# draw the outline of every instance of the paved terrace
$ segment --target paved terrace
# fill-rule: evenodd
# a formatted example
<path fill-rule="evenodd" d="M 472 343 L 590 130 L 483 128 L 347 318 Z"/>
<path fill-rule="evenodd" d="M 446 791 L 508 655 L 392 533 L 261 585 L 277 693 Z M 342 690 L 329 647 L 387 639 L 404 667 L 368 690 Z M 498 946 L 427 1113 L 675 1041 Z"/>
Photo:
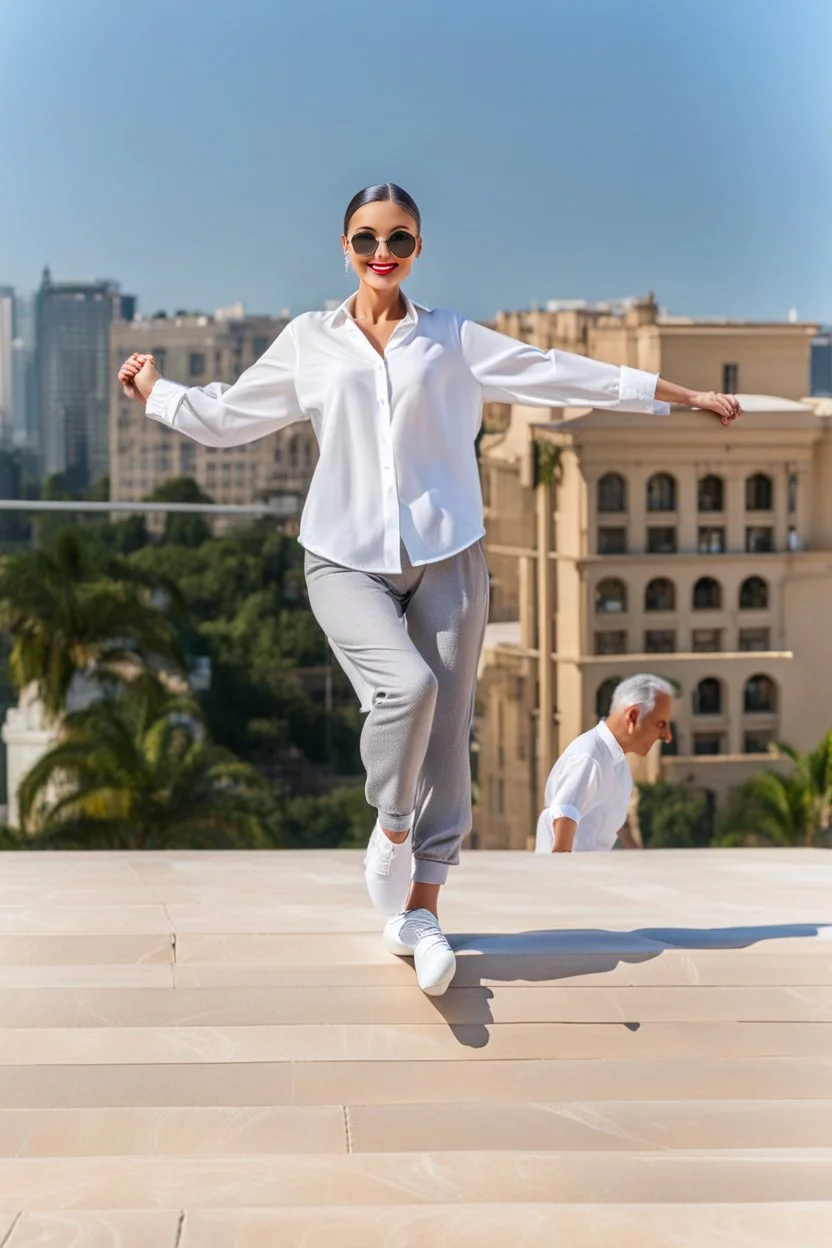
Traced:
<path fill-rule="evenodd" d="M 359 853 L 3 854 L 0 869 L 0 1246 L 14 1248 L 274 1248 L 325 1245 L 329 1248 L 543 1246 L 829 1248 L 832 1240 L 832 926 L 832 855 L 824 851 L 725 850 L 619 853 L 538 860 L 519 854 L 469 854 L 447 892 L 444 919 L 460 953 L 457 980 L 445 998 L 431 1002 L 415 988 L 412 967 L 385 954 L 362 889 Z"/>

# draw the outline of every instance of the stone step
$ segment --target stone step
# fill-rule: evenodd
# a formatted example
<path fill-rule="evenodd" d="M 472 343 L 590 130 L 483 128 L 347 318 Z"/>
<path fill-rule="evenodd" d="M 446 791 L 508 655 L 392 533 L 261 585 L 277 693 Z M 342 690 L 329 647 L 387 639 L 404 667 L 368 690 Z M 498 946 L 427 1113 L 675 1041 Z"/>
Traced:
<path fill-rule="evenodd" d="M 479 1152 L 319 1154 L 195 1157 L 65 1157 L 57 1167 L 54 1158 L 0 1158 L 0 1208 L 32 1211 L 130 1209 L 231 1209 L 306 1205 L 368 1207 L 419 1204 L 518 1203 L 694 1203 L 774 1201 L 828 1201 L 832 1149 L 779 1149 L 763 1150 L 676 1150 L 541 1152 Z"/>
<path fill-rule="evenodd" d="M 368 1061 L 165 1063 L 140 1065 L 128 1063 L 0 1066 L 0 1104 L 10 1108 L 58 1108 L 155 1105 L 159 1106 L 383 1105 L 456 1103 L 462 1100 L 487 1104 L 508 1101 L 523 1104 L 555 1100 L 662 1101 L 678 1099 L 727 1101 L 832 1100 L 832 1057 L 728 1058 L 699 1055 L 680 1058 L 589 1061 L 561 1059 L 496 1060 L 488 1062 L 430 1061 Z"/>
<path fill-rule="evenodd" d="M 657 955 L 560 954 L 556 955 L 458 955 L 454 986 L 496 986 L 508 983 L 579 987 L 678 986 L 832 986 L 832 953 L 765 953 L 754 950 L 732 951 L 666 950 Z M 407 960 L 391 957 L 384 962 L 305 964 L 210 962 L 179 962 L 173 966 L 173 981 L 177 987 L 371 987 L 413 983 L 413 969 Z M 59 971 L 50 983 L 62 983 Z M 52 968 L 43 968 L 47 975 L 53 974 Z M 0 971 L 0 986 L 5 982 Z"/>
<path fill-rule="evenodd" d="M 209 1026 L 146 1027 L 0 1028 L 0 1065 L 87 1064 L 278 1061 L 311 1062 L 344 1060 L 394 1062 L 413 1060 L 492 1061 L 496 1059 L 583 1059 L 699 1057 L 828 1056 L 832 1051 L 832 1023 L 756 1022 L 720 1023 L 679 1022 L 631 1023 L 524 1023 L 484 1024 L 315 1025 Z"/>
<path fill-rule="evenodd" d="M 216 1211 L 199 1210 L 185 1214 L 180 1248 L 273 1248 L 277 1245 L 300 1245 L 306 1248 L 388 1248 L 392 1243 L 407 1248 L 424 1244 L 436 1248 L 492 1248 L 496 1245 L 516 1244 L 526 1248 L 595 1248 L 608 1244 L 621 1248 L 737 1248 L 829 1248 L 829 1205 L 821 1202 L 773 1202 L 756 1204 L 596 1205 L 565 1204 L 411 1205 L 365 1209 L 351 1207 Z M 40 1241 L 33 1239 L 18 1248 L 34 1248 Z M 68 1240 L 55 1248 L 68 1248 L 77 1241 Z M 156 1248 L 140 1240 L 135 1248 Z M 108 1241 L 101 1240 L 100 1248 L 111 1248 Z M 158 1248 L 167 1248 L 167 1241 L 161 1240 Z M 91 1241 L 90 1248 L 99 1248 L 97 1241 Z"/>
<path fill-rule="evenodd" d="M 391 1239 L 402 1247 L 427 1243 L 433 1248 L 482 1248 L 495 1244 L 519 1243 L 524 1248 L 550 1248 L 554 1242 L 573 1248 L 594 1248 L 610 1242 L 621 1248 L 739 1248 L 828 1248 L 829 1204 L 809 1201 L 785 1202 L 653 1205 L 618 1204 L 592 1205 L 542 1203 L 425 1205 L 367 1208 L 349 1206 L 208 1210 L 131 1210 L 0 1213 L 0 1242 L 6 1248 L 160 1248 L 269 1248 L 302 1244 L 306 1248 L 389 1248 Z"/>
<path fill-rule="evenodd" d="M 293 987 L 278 989 L 259 987 L 196 988 L 146 987 L 54 987 L 47 993 L 39 987 L 0 988 L 0 1018 L 4 1028 L 221 1027 L 280 1025 L 399 1025 L 436 1024 L 438 1016 L 450 1025 L 669 1023 L 774 1023 L 801 1022 L 832 1024 L 832 992 L 827 986 L 775 987 L 603 987 L 537 986 L 452 987 L 441 1000 L 433 1000 L 416 990 L 411 970 L 411 983 L 399 986 L 353 987 Z"/>
<path fill-rule="evenodd" d="M 12 967 L 103 965 L 171 964 L 174 959 L 172 932 L 154 935 L 101 935 L 66 932 L 61 934 L 0 934 L 0 967 Z"/>
<path fill-rule="evenodd" d="M 0 1158 L 127 1156 L 236 1156 L 266 1154 L 347 1153 L 347 1114 L 343 1106 L 176 1107 L 145 1105 L 137 1107 L 82 1109 L 0 1109 Z"/>
<path fill-rule="evenodd" d="M 658 986 L 679 987 L 777 987 L 832 986 L 832 955 L 767 954 L 755 951 L 691 951 L 665 950 L 658 956 L 630 955 L 629 959 L 591 953 L 550 956 L 458 955 L 454 987 L 518 985 L 621 988 Z M 246 988 L 292 988 L 413 986 L 413 967 L 409 961 L 384 954 L 384 961 L 305 964 L 210 962 L 174 963 L 171 948 L 156 961 L 120 961 L 0 964 L 0 988 L 109 987 Z M 96 947 L 98 958 L 106 958 L 110 950 L 103 940 Z"/>
<path fill-rule="evenodd" d="M 742 926 L 693 929 L 678 927 L 633 929 L 626 924 L 616 931 L 608 918 L 603 926 L 572 927 L 567 930 L 518 931 L 518 920 L 515 914 L 514 927 L 496 933 L 486 917 L 480 931 L 491 935 L 474 936 L 469 922 L 457 927 L 445 922 L 449 937 L 460 958 L 469 956 L 484 975 L 494 966 L 498 975 L 532 965 L 533 976 L 552 967 L 556 974 L 562 959 L 584 958 L 596 973 L 622 962 L 635 963 L 663 960 L 666 955 L 683 955 L 696 961 L 702 954 L 719 959 L 721 965 L 743 958 L 790 956 L 797 959 L 822 958 L 827 965 L 832 955 L 832 945 L 826 929 L 811 924 Z M 372 917 L 362 933 L 340 933 L 260 931 L 234 932 L 222 927 L 218 917 L 213 929 L 200 933 L 177 928 L 174 957 L 178 965 L 197 963 L 269 964 L 279 966 L 390 964 Z M 542 926 L 547 929 L 554 928 L 551 914 Z M 527 928 L 530 919 L 523 913 L 522 924 Z"/>
<path fill-rule="evenodd" d="M 712 1150 L 819 1149 L 832 1141 L 832 1102 L 784 1101 L 697 1101 L 640 1102 L 578 1101 L 520 1105 L 511 1103 L 375 1106 L 316 1106 L 184 1107 L 154 1106 L 84 1109 L 0 1109 L 0 1158 L 147 1156 L 191 1157 L 368 1153 L 531 1151 L 641 1152 L 647 1150 Z"/>
<path fill-rule="evenodd" d="M 832 1146 L 832 1104 L 801 1101 L 713 1102 L 664 1101 L 660 1102 L 574 1101 L 543 1104 L 461 1104 L 390 1106 L 347 1106 L 351 1152 L 426 1152 L 507 1149 L 519 1151 L 538 1150 L 636 1151 L 647 1149 L 713 1149 L 820 1148 Z"/>

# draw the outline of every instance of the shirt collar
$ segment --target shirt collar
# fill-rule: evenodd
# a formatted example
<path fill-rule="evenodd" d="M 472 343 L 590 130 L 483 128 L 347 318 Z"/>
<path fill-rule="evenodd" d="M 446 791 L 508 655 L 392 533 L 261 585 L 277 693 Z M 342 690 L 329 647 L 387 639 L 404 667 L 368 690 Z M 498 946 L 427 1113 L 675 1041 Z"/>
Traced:
<path fill-rule="evenodd" d="M 596 730 L 599 736 L 606 746 L 614 762 L 619 762 L 625 758 L 625 754 L 612 732 L 607 725 L 605 720 L 600 720 Z"/>
<path fill-rule="evenodd" d="M 418 311 L 429 312 L 431 309 L 410 299 L 406 293 L 401 291 L 406 307 L 406 316 L 398 324 L 404 326 L 415 325 L 418 319 Z M 354 303 L 358 292 L 354 292 L 332 313 L 332 326 L 338 326 L 348 319 L 352 319 Z"/>

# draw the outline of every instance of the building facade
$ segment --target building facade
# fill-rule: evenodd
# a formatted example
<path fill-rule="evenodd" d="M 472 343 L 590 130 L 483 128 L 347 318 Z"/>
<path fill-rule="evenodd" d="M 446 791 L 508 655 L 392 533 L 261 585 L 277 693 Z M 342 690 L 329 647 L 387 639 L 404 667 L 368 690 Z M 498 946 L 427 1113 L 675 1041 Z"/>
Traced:
<path fill-rule="evenodd" d="M 13 366 L 14 316 L 15 296 L 13 288 L 0 285 L 0 446 L 7 447 L 12 444 L 14 408 L 14 383 Z"/>
<path fill-rule="evenodd" d="M 546 776 L 556 754 L 607 711 L 610 692 L 620 678 L 648 669 L 673 680 L 678 690 L 672 751 L 650 758 L 638 774 L 687 783 L 712 793 L 717 801 L 758 768 L 770 742 L 787 741 L 802 750 L 812 748 L 832 722 L 832 674 L 824 657 L 832 621 L 832 417 L 821 404 L 744 394 L 744 419 L 726 430 L 707 414 L 675 409 L 670 419 L 594 410 L 512 408 L 507 431 L 484 438 L 481 457 L 493 606 L 481 669 L 476 728 L 479 802 L 476 815 L 476 844 L 524 848 L 532 834 Z M 715 346 L 712 372 L 735 342 L 732 335 Z M 681 376 L 662 363 L 658 370 L 675 381 Z M 805 367 L 810 334 L 802 334 Z"/>
<path fill-rule="evenodd" d="M 810 392 L 810 349 L 819 327 L 813 323 L 787 322 L 758 322 L 720 318 L 696 319 L 670 315 L 660 310 L 652 293 L 644 297 L 629 299 L 616 304 L 552 303 L 544 310 L 498 312 L 494 328 L 544 349 L 557 348 L 618 364 L 659 372 L 681 385 L 724 392 L 770 394 L 798 401 Z"/>
<path fill-rule="evenodd" d="M 169 477 L 192 476 L 216 504 L 243 504 L 281 500 L 287 517 L 299 514 L 317 461 L 317 444 L 310 423 L 301 421 L 279 432 L 237 447 L 215 448 L 202 445 L 146 417 L 143 407 L 125 396 L 116 376 L 120 364 L 134 350 L 154 354 L 164 375 L 183 384 L 203 385 L 211 381 L 232 383 L 261 356 L 287 322 L 283 319 L 246 316 L 240 307 L 225 314 L 161 317 L 114 324 L 111 339 L 110 384 L 110 497 L 115 500 L 141 500 Z M 231 523 L 228 519 L 214 522 L 218 532 Z"/>
<path fill-rule="evenodd" d="M 37 440 L 38 424 L 35 409 L 35 341 L 36 299 L 34 294 L 17 292 L 14 299 L 14 335 L 12 345 L 12 423 L 14 444 L 25 447 L 35 466 L 39 459 Z"/>
<path fill-rule="evenodd" d="M 63 473 L 70 488 L 85 487 L 107 473 L 109 465 L 109 344 L 111 324 L 117 319 L 133 317 L 135 305 L 134 297 L 122 295 L 116 282 L 53 282 L 47 267 L 36 298 L 35 405 L 44 474 Z"/>

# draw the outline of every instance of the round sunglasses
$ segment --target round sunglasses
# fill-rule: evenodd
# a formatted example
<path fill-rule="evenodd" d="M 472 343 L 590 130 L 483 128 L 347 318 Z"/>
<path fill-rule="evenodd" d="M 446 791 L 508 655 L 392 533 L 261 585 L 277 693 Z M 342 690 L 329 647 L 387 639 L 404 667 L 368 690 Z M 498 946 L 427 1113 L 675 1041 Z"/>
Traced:
<path fill-rule="evenodd" d="M 414 253 L 416 246 L 416 239 L 412 234 L 403 229 L 397 229 L 390 234 L 386 241 L 388 249 L 393 256 L 400 259 L 408 258 Z M 364 257 L 372 255 L 377 251 L 379 243 L 385 240 L 377 238 L 375 234 L 368 229 L 357 231 L 350 240 L 353 249 L 356 255 Z"/>

